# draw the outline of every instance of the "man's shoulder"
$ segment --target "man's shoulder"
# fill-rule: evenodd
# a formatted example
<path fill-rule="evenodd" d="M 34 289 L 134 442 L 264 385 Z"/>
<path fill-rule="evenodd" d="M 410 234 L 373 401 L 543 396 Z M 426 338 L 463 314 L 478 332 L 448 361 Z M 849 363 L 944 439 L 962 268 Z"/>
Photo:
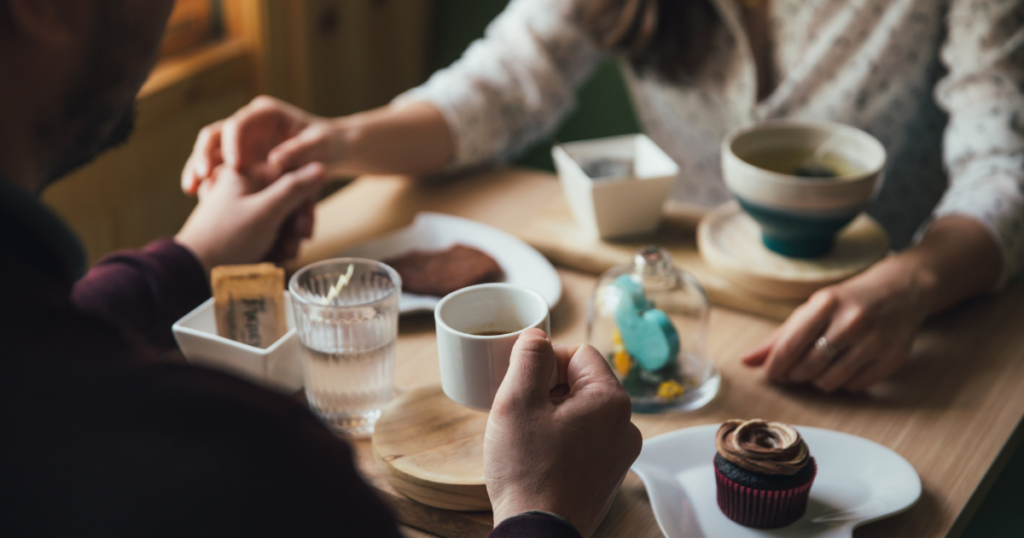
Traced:
<path fill-rule="evenodd" d="M 112 432 L 131 427 L 136 437 L 167 434 L 184 440 L 193 435 L 208 439 L 218 436 L 218 426 L 228 439 L 244 440 L 247 432 L 266 438 L 273 435 L 312 436 L 346 451 L 347 446 L 328 432 L 297 397 L 279 393 L 224 372 L 167 359 L 164 353 L 107 320 L 85 313 L 67 301 L 46 297 L 45 291 L 39 301 L 9 302 L 0 313 L 6 350 L 0 358 L 0 402 L 23 409 L 26 415 L 36 416 L 35 423 L 58 429 L 68 426 L 65 417 L 76 416 L 75 421 Z M 22 405 L 34 401 L 30 408 Z"/>
<path fill-rule="evenodd" d="M 45 506 L 80 507 L 85 513 L 82 528 L 113 529 L 112 522 L 142 528 L 171 514 L 193 514 L 193 522 L 180 522 L 184 535 L 206 524 L 258 532 L 261 528 L 284 532 L 291 524 L 285 514 L 305 511 L 303 504 L 322 497 L 336 504 L 361 504 L 356 497 L 365 496 L 348 445 L 331 434 L 294 396 L 277 393 L 225 373 L 192 365 L 102 358 L 102 351 L 121 352 L 116 346 L 93 348 L 85 355 L 63 346 L 65 356 L 32 357 L 49 363 L 21 371 L 22 375 L 0 382 L 8 388 L 0 399 L 0 425 L 7 435 L 0 471 L 9 485 L 25 493 L 13 503 L 24 514 Z M 387 514 L 372 506 L 373 510 L 387 523 Z M 108 507 L 118 507 L 119 516 L 109 512 Z"/>

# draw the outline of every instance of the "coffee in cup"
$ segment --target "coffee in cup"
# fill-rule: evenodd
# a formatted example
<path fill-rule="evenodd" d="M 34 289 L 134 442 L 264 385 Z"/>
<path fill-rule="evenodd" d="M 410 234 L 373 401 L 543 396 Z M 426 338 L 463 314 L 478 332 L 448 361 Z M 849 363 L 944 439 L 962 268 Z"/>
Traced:
<path fill-rule="evenodd" d="M 496 283 L 468 287 L 449 294 L 439 302 L 435 310 L 435 316 L 442 384 L 445 394 L 454 401 L 471 408 L 485 410 L 490 409 L 495 395 L 508 369 L 512 348 L 522 332 L 531 328 L 539 328 L 550 334 L 549 308 L 545 299 L 534 291 L 510 284 Z M 557 365 L 552 371 L 551 388 L 557 384 Z"/>

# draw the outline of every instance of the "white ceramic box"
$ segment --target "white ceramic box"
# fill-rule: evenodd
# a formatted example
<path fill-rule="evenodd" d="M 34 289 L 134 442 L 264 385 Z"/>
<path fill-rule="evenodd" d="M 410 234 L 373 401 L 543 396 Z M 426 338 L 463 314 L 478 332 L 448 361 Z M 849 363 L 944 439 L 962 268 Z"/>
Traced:
<path fill-rule="evenodd" d="M 678 165 L 659 147 L 645 135 L 638 134 L 575 142 L 557 145 L 551 150 L 562 185 L 573 215 L 579 223 L 594 234 L 604 239 L 648 234 L 657 230 L 662 214 L 662 207 L 671 189 L 679 170 Z M 585 171 L 598 162 L 613 163 L 617 161 L 633 164 L 624 175 L 602 179 L 592 177 Z"/>
<path fill-rule="evenodd" d="M 303 387 L 302 350 L 296 330 L 289 292 L 285 291 L 285 304 L 288 332 L 265 350 L 234 341 L 217 335 L 213 302 L 211 298 L 175 323 L 172 328 L 179 347 L 189 362 L 221 369 L 285 392 L 295 392 Z"/>

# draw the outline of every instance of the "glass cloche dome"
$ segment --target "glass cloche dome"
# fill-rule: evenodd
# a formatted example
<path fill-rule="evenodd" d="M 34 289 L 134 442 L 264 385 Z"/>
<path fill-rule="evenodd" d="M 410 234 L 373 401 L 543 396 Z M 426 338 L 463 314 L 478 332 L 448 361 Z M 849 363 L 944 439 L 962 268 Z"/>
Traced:
<path fill-rule="evenodd" d="M 698 409 L 713 399 L 720 386 L 720 375 L 706 353 L 709 307 L 708 299 L 702 287 L 692 275 L 675 267 L 669 252 L 661 247 L 650 246 L 637 251 L 633 263 L 610 269 L 601 276 L 588 306 L 588 342 L 605 356 L 631 398 L 635 412 L 690 411 Z"/>

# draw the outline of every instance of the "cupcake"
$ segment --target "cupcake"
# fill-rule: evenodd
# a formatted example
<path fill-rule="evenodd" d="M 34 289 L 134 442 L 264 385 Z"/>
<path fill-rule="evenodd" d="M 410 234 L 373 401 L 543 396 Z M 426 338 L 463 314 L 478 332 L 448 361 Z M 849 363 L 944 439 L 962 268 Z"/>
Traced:
<path fill-rule="evenodd" d="M 786 526 L 800 519 L 806 511 L 810 490 L 816 474 L 816 464 L 805 443 L 795 428 L 786 424 L 756 420 L 731 420 L 723 423 L 716 435 L 716 454 L 714 461 L 719 507 L 728 518 L 744 526 L 767 529 Z"/>

